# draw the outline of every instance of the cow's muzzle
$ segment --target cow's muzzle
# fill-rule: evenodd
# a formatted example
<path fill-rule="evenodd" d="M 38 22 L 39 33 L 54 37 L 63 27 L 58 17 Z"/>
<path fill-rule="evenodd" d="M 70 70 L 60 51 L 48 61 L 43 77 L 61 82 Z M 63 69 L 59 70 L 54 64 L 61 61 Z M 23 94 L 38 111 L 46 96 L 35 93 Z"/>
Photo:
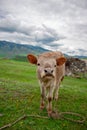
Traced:
<path fill-rule="evenodd" d="M 49 69 L 44 69 L 45 76 L 54 77 L 53 74 L 53 70 Z"/>

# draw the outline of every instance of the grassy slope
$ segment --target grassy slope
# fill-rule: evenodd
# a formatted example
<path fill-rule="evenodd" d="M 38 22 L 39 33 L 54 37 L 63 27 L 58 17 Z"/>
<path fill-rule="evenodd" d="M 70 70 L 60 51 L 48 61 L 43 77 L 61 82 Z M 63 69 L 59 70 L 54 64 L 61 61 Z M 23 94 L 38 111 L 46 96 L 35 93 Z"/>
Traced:
<path fill-rule="evenodd" d="M 45 116 L 47 115 L 46 110 L 42 111 L 41 112 L 39 108 L 40 96 L 39 85 L 36 76 L 36 70 L 35 66 L 31 66 L 29 63 L 23 62 L 14 61 L 6 60 L 0 60 L 0 113 L 4 114 L 4 116 L 2 117 L 0 117 L 0 127 L 10 122 L 12 122 L 24 114 L 37 114 Z M 64 111 L 71 111 L 79 113 L 87 117 L 87 80 L 83 79 L 76 79 L 68 77 L 68 79 L 66 76 L 62 84 L 61 85 L 59 93 L 59 99 L 56 104 L 53 102 L 54 105 L 59 112 Z M 85 123 L 86 125 L 74 123 L 66 120 L 43 119 L 29 118 L 28 118 L 26 119 L 21 121 L 10 128 L 7 129 L 10 130 L 87 130 L 87 122 Z"/>

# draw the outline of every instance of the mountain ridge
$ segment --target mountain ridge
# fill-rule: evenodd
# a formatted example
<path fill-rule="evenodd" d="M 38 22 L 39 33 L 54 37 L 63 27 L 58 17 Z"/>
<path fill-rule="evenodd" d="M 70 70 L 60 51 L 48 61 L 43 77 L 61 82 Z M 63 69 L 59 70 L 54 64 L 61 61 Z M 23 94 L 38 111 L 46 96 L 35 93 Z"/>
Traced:
<path fill-rule="evenodd" d="M 29 53 L 39 54 L 44 52 L 49 51 L 43 48 L 31 45 L 20 44 L 12 42 L 4 41 L 0 41 L 0 57 L 11 58 L 13 58 L 18 55 L 23 55 L 23 56 L 28 54 Z"/>
<path fill-rule="evenodd" d="M 4 41 L 0 41 L 0 57 L 7 58 L 13 58 L 19 55 L 20 56 L 25 56 L 29 53 L 33 53 L 33 54 L 37 55 L 44 52 L 49 51 L 48 49 L 45 49 L 41 47 L 37 46 L 29 45 L 25 44 L 21 44 L 13 42 L 6 41 L 2 40 Z M 87 56 L 78 55 L 74 55 L 73 57 L 73 55 L 65 54 L 66 57 L 70 56 L 71 57 L 83 58 L 87 58 Z M 82 54 L 82 51 L 85 51 L 81 49 L 82 50 L 78 50 L 81 51 Z"/>

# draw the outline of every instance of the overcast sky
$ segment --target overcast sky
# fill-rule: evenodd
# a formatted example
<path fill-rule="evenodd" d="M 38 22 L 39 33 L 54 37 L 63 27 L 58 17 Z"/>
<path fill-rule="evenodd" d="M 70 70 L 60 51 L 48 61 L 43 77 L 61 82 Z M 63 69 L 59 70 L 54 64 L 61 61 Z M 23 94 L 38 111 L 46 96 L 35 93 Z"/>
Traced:
<path fill-rule="evenodd" d="M 37 45 L 48 49 L 55 50 L 59 50 L 65 53 L 69 53 L 73 52 L 73 54 L 78 54 L 82 52 L 78 50 L 84 49 L 84 53 L 80 54 L 82 55 L 87 55 L 87 0 L 0 0 L 0 40 L 4 40 L 11 41 L 18 43 L 27 44 Z"/>

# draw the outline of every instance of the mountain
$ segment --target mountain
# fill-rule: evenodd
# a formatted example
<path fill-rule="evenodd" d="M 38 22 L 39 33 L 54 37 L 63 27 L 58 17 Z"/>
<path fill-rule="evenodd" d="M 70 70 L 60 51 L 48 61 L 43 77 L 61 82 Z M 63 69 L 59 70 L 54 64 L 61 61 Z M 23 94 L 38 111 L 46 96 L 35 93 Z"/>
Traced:
<path fill-rule="evenodd" d="M 29 53 L 37 54 L 42 53 L 48 51 L 48 50 L 42 48 L 37 46 L 28 45 L 20 44 L 15 43 L 6 41 L 0 41 L 0 57 L 9 58 L 13 58 L 18 55 L 25 56 Z"/>
<path fill-rule="evenodd" d="M 4 41 L 0 41 L 0 57 L 7 58 L 15 58 L 19 60 L 20 59 L 24 59 L 28 53 L 32 53 L 37 55 L 44 52 L 49 51 L 49 50 L 43 48 L 38 46 L 27 45 L 23 44 L 19 44 L 12 42 Z M 80 50 L 68 51 L 67 54 L 65 54 L 66 57 L 71 56 L 79 58 L 87 58 L 87 51 L 83 50 L 84 49 L 78 49 Z M 82 55 L 85 54 L 84 56 Z"/>

